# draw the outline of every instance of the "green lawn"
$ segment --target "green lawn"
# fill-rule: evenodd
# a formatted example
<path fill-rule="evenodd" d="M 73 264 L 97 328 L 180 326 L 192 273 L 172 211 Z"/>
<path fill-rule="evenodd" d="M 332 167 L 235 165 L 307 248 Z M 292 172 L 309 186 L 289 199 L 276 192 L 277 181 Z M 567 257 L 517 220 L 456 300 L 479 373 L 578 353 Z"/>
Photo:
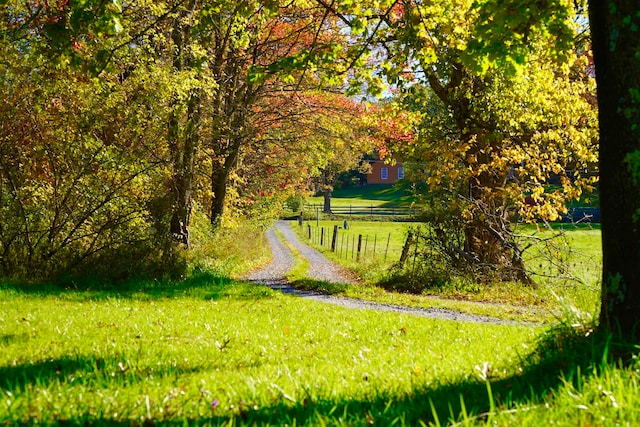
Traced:
<path fill-rule="evenodd" d="M 335 190 L 332 195 L 332 206 L 407 206 L 411 204 L 413 200 L 410 194 L 400 186 L 383 184 L 372 184 L 359 187 L 349 187 Z M 322 196 L 308 197 L 307 200 L 308 204 L 322 205 L 324 200 Z"/>
<path fill-rule="evenodd" d="M 0 284 L 0 425 L 120 426 L 207 425 L 217 426 L 296 425 L 320 426 L 559 425 L 638 425 L 640 418 L 639 362 L 635 355 L 618 365 L 610 355 L 638 352 L 592 331 L 593 322 L 575 313 L 565 313 L 559 326 L 523 326 L 459 323 L 394 313 L 349 309 L 284 295 L 264 287 L 233 281 L 223 276 L 263 264 L 263 240 L 253 237 L 249 246 L 236 233 L 247 236 L 247 230 L 239 230 L 205 244 L 201 235 L 193 262 L 203 263 L 213 253 L 217 260 L 206 267 L 218 275 L 195 269 L 188 278 L 177 281 L 138 281 L 109 286 L 65 282 L 54 285 L 30 285 Z M 411 305 L 425 305 L 425 296 L 390 293 L 373 286 L 337 287 L 333 289 L 353 296 Z M 352 223 L 351 232 L 391 234 L 388 257 L 401 246 L 406 223 Z M 482 306 L 487 316 L 527 318 L 521 314 L 505 312 L 500 306 L 439 298 L 437 304 L 470 311 Z M 574 245 L 597 256 L 592 244 L 598 232 L 580 229 Z M 305 263 L 300 259 L 293 274 L 302 277 Z M 386 265 L 381 253 L 368 266 Z M 493 291 L 497 302 L 507 291 Z M 251 249 L 251 263 L 244 259 Z"/>
<path fill-rule="evenodd" d="M 537 425 L 560 419 L 560 425 L 593 425 L 634 424 L 640 419 L 635 362 L 624 368 L 596 364 L 603 360 L 598 346 L 578 338 L 581 351 L 549 345 L 558 341 L 540 328 L 447 322 L 392 313 L 347 309 L 279 294 L 262 287 L 233 282 L 203 273 L 181 283 L 141 282 L 108 290 L 75 290 L 58 287 L 18 287 L 5 284 L 0 287 L 0 425 L 371 425 L 435 425 L 467 420 L 472 425 L 494 420 L 499 425 Z"/>
<path fill-rule="evenodd" d="M 245 285 L 203 274 L 188 282 L 167 284 L 143 283 L 130 289 L 115 291 L 32 290 L 5 286 L 0 290 L 0 394 L 0 420 L 10 423 L 112 423 L 207 422 L 220 423 L 231 418 L 240 424 L 293 422 L 294 418 L 311 425 L 320 420 L 364 423 L 369 416 L 386 425 L 397 417 L 410 416 L 412 420 L 429 415 L 428 406 L 409 409 L 403 400 L 416 398 L 414 392 L 476 378 L 475 365 L 489 363 L 500 377 L 513 374 L 519 356 L 530 354 L 535 329 L 440 322 L 403 315 L 346 309 L 287 296 L 260 287 Z"/>

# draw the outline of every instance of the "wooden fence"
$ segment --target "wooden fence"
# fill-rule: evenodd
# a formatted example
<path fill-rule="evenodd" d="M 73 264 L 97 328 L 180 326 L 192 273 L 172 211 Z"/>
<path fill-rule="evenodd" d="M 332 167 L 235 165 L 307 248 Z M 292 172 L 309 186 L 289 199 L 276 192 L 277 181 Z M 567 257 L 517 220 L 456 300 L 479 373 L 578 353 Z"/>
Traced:
<path fill-rule="evenodd" d="M 406 206 L 380 206 L 350 205 L 348 206 L 336 206 L 331 208 L 331 215 L 340 216 L 347 216 L 351 217 L 356 216 L 362 217 L 363 216 L 394 216 L 409 217 L 414 216 L 419 212 L 418 208 Z M 323 205 L 319 204 L 306 204 L 303 210 L 307 213 L 311 213 L 315 215 L 323 213 Z"/>
<path fill-rule="evenodd" d="M 326 248 L 334 252 L 341 258 L 359 261 L 369 258 L 381 257 L 386 261 L 388 255 L 391 232 L 379 238 L 377 234 L 372 235 L 353 234 L 342 228 L 337 225 L 330 227 L 326 227 L 312 226 L 310 223 L 304 224 L 306 237 L 313 243 Z"/>

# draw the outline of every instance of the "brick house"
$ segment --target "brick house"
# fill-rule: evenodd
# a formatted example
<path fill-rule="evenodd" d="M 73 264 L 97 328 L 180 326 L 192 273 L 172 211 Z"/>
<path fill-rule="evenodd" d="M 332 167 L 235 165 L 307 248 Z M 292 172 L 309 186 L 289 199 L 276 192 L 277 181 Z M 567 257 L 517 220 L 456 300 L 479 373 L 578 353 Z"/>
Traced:
<path fill-rule="evenodd" d="M 388 164 L 381 160 L 377 160 L 373 161 L 369 161 L 372 170 L 367 175 L 367 184 L 392 184 L 401 179 L 404 179 L 404 169 L 401 162 L 395 162 L 395 164 Z"/>

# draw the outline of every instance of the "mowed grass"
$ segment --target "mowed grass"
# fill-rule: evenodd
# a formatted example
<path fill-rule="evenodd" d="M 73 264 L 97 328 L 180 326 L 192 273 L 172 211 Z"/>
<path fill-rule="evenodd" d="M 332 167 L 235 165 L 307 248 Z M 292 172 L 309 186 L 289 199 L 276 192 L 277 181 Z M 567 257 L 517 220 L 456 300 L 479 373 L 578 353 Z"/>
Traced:
<path fill-rule="evenodd" d="M 614 342 L 611 337 L 593 332 L 591 322 L 574 317 L 555 327 L 460 323 L 392 313 L 350 309 L 284 295 L 261 286 L 229 280 L 221 272 L 237 273 L 253 265 L 221 267 L 221 259 L 212 266 L 217 275 L 195 269 L 188 278 L 178 281 L 135 281 L 111 286 L 71 283 L 34 286 L 0 283 L 0 425 L 129 426 L 218 425 L 222 426 L 287 425 L 329 426 L 552 425 L 639 425 L 640 403 L 638 349 Z M 611 354 L 625 354 L 624 363 L 614 362 Z M 299 259 L 296 270 L 300 276 L 305 263 Z"/>
<path fill-rule="evenodd" d="M 436 403 L 439 417 L 448 418 L 448 405 L 459 408 L 461 392 L 466 394 L 468 412 L 489 409 L 489 397 L 482 376 L 489 365 L 494 379 L 517 377 L 522 360 L 532 353 L 537 328 L 448 322 L 391 313 L 348 309 L 279 294 L 266 288 L 201 274 L 189 281 L 177 283 L 139 283 L 117 290 L 81 291 L 51 287 L 29 288 L 3 285 L 0 289 L 0 425 L 172 425 L 186 423 L 190 425 L 338 425 L 395 424 L 413 425 L 434 420 L 429 401 Z M 476 390 L 470 395 L 464 390 Z"/>
<path fill-rule="evenodd" d="M 331 259 L 356 273 L 361 282 L 360 286 L 333 287 L 333 294 L 417 307 L 448 308 L 470 313 L 497 317 L 505 319 L 535 322 L 554 322 L 567 315 L 589 318 L 597 317 L 600 295 L 599 274 L 602 260 L 600 231 L 598 225 L 577 227 L 570 224 L 555 224 L 552 230 L 529 225 L 518 228 L 517 233 L 534 237 L 537 243 L 524 254 L 537 286 L 533 287 L 515 283 L 464 284 L 452 283 L 445 286 L 426 289 L 421 295 L 391 292 L 377 284 L 387 279 L 390 271 L 398 261 L 409 229 L 424 228 L 424 224 L 414 223 L 367 221 L 348 221 L 349 228 L 345 231 L 343 221 L 322 220 L 305 222 L 301 228 L 293 221 L 291 226 L 296 230 L 301 239 L 315 247 Z M 335 253 L 331 250 L 331 237 L 335 226 L 339 227 Z M 560 237 L 555 238 L 548 243 L 537 242 L 555 235 L 562 229 L 564 234 Z M 358 235 L 362 236 L 360 261 L 357 256 Z M 551 262 L 564 266 L 562 272 L 550 267 Z M 320 231 L 324 227 L 324 245 L 320 245 Z M 551 249 L 542 254 L 542 246 L 549 244 Z M 310 226 L 312 239 L 308 238 Z M 410 251 L 409 266 L 412 261 Z"/>
<path fill-rule="evenodd" d="M 410 205 L 413 201 L 413 197 L 404 189 L 400 186 L 396 185 L 380 184 L 374 184 L 358 187 L 350 187 L 333 190 L 331 202 L 333 206 L 338 206 L 342 207 L 347 206 L 404 206 Z M 307 203 L 322 206 L 324 200 L 323 196 L 314 196 L 307 198 Z"/>

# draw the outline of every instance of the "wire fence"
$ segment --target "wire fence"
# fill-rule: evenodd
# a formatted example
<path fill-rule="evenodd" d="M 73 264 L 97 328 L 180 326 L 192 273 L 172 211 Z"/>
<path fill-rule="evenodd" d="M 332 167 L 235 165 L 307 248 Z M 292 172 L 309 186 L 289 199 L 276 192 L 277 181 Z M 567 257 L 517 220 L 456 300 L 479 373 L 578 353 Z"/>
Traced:
<path fill-rule="evenodd" d="M 380 235 L 376 234 L 372 235 L 351 233 L 338 225 L 331 227 L 312 226 L 310 222 L 304 226 L 306 236 L 311 243 L 328 249 L 337 254 L 339 258 L 348 259 L 355 261 L 362 261 L 366 259 L 373 259 L 380 258 L 386 261 L 389 255 L 389 246 L 391 237 L 391 233 L 384 235 Z"/>

